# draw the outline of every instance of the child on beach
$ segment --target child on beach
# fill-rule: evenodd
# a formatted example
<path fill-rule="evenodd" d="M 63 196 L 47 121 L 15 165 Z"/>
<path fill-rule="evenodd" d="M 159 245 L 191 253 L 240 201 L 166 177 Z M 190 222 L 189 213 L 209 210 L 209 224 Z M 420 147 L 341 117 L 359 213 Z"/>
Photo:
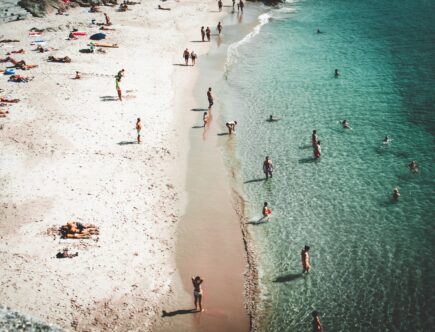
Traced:
<path fill-rule="evenodd" d="M 264 205 L 262 211 L 263 219 L 265 219 L 269 217 L 269 216 L 272 212 L 272 211 L 268 205 L 268 202 L 264 202 Z"/>
<path fill-rule="evenodd" d="M 204 311 L 204 309 L 202 307 L 202 298 L 203 294 L 202 290 L 201 285 L 203 282 L 203 280 L 199 277 L 201 276 L 196 276 L 195 278 L 191 277 L 192 282 L 194 289 L 194 300 L 195 310 L 200 312 Z M 199 310 L 198 311 L 198 306 L 199 306 Z"/>
<path fill-rule="evenodd" d="M 136 125 L 135 127 L 137 132 L 137 143 L 140 144 L 141 142 L 141 128 L 142 130 L 141 119 L 139 118 L 137 118 Z"/>

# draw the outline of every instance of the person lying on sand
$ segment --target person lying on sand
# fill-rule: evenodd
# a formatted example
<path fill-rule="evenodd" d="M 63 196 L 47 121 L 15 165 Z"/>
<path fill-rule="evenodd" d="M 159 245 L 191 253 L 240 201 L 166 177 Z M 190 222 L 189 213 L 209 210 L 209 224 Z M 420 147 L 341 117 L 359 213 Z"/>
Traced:
<path fill-rule="evenodd" d="M 17 75 L 11 75 L 8 81 L 13 82 L 21 83 L 26 83 L 34 79 L 34 77 L 25 76 Z"/>
<path fill-rule="evenodd" d="M 230 136 L 234 131 L 235 133 L 235 128 L 237 124 L 237 121 L 228 121 L 230 122 L 226 122 L 226 127 L 228 128 L 229 134 Z"/>
<path fill-rule="evenodd" d="M 0 110 L 0 118 L 4 118 L 8 115 L 6 114 L 9 114 L 9 111 L 6 111 Z"/>
<path fill-rule="evenodd" d="M 20 40 L 5 39 L 1 40 L 0 39 L 0 43 L 9 43 L 16 42 L 20 42 Z"/>
<path fill-rule="evenodd" d="M 79 39 L 72 33 L 76 31 L 71 31 L 68 36 L 68 40 L 75 40 Z"/>
<path fill-rule="evenodd" d="M 162 7 L 159 5 L 158 4 L 158 9 L 161 10 L 165 10 L 170 11 L 171 9 L 170 8 L 166 8 Z"/>
<path fill-rule="evenodd" d="M 5 103 L 17 103 L 21 100 L 19 99 L 18 99 L 2 98 L 4 97 L 0 98 L 0 102 Z"/>
<path fill-rule="evenodd" d="M 62 252 L 58 252 L 56 255 L 56 258 L 72 258 L 78 256 L 78 252 L 77 252 L 74 254 L 70 254 L 68 248 L 64 248 Z"/>
<path fill-rule="evenodd" d="M 42 33 L 45 29 L 39 29 L 35 27 L 32 28 L 28 31 L 31 32 L 38 32 Z"/>
<path fill-rule="evenodd" d="M 50 48 L 45 48 L 40 45 L 38 45 L 36 49 L 33 51 L 36 51 L 40 53 L 43 53 L 51 51 L 57 50 L 57 49 L 49 47 Z"/>
<path fill-rule="evenodd" d="M 93 235 L 97 235 L 99 234 L 99 230 L 96 226 L 89 224 L 83 225 L 85 224 L 79 223 L 81 222 L 70 221 L 65 225 L 61 226 L 59 230 L 62 236 L 62 238 L 72 238 L 76 239 L 85 238 L 90 238 L 92 234 Z"/>
<path fill-rule="evenodd" d="M 99 30 L 108 31 L 116 31 L 116 29 L 112 28 L 108 28 L 104 26 L 103 26 L 99 28 L 101 29 Z"/>
<path fill-rule="evenodd" d="M 27 70 L 38 67 L 38 65 L 32 64 L 25 64 L 27 63 L 23 60 L 16 62 L 14 65 L 15 68 L 23 70 Z"/>
<path fill-rule="evenodd" d="M 7 55 L 16 54 L 24 54 L 25 52 L 25 50 L 23 49 L 22 49 L 15 51 L 16 50 L 7 53 Z"/>
<path fill-rule="evenodd" d="M 48 59 L 49 62 L 67 63 L 69 63 L 71 62 L 71 59 L 67 56 L 63 57 L 59 57 L 49 56 Z"/>

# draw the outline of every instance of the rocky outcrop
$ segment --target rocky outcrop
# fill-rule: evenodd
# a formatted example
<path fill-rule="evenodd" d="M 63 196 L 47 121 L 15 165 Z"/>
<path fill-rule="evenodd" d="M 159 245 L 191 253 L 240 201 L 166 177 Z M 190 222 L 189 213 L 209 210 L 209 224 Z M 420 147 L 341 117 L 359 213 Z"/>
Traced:
<path fill-rule="evenodd" d="M 30 12 L 33 16 L 38 17 L 42 17 L 44 16 L 55 9 L 60 8 L 64 5 L 58 0 L 20 0 L 17 4 L 26 10 L 26 11 Z"/>

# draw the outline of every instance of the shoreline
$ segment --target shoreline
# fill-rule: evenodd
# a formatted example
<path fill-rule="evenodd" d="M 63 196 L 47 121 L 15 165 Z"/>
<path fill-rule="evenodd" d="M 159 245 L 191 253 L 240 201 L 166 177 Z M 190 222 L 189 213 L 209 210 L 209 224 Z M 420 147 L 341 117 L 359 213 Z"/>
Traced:
<path fill-rule="evenodd" d="M 236 244 L 231 244 L 235 252 L 242 252 L 243 256 L 239 264 L 244 268 L 235 274 L 243 275 L 241 289 L 242 296 L 239 300 L 246 311 L 241 315 L 246 315 L 248 323 L 242 330 L 256 331 L 257 323 L 255 314 L 258 301 L 258 276 L 256 260 L 244 214 L 243 198 L 234 188 L 231 175 L 235 170 L 224 165 L 224 159 L 222 142 L 218 133 L 222 128 L 220 121 L 224 114 L 217 103 L 212 112 L 214 118 L 212 128 L 208 130 L 206 139 L 203 133 L 202 142 L 198 132 L 203 130 L 195 127 L 202 122 L 202 112 L 195 112 L 186 117 L 186 126 L 189 130 L 190 141 L 189 160 L 191 175 L 187 176 L 187 188 L 188 199 L 186 213 L 178 227 L 178 236 L 176 253 L 179 257 L 177 265 L 183 278 L 178 280 L 175 302 L 171 301 L 170 308 L 183 308 L 183 310 L 169 311 L 169 315 L 179 315 L 178 311 L 186 311 L 191 301 L 189 273 L 194 266 L 207 266 L 207 263 L 200 263 L 188 264 L 188 255 L 179 253 L 192 250 L 195 246 L 190 242 L 201 242 L 198 238 L 207 237 L 208 231 L 218 237 L 221 232 L 231 237 Z M 230 42 L 226 41 L 225 37 L 214 42 L 204 61 L 200 58 L 200 72 L 194 85 L 196 91 L 194 99 L 190 106 L 194 105 L 200 111 L 205 99 L 205 86 L 211 82 L 223 79 L 226 57 L 226 51 L 229 45 L 240 40 L 258 24 L 257 18 L 260 11 L 256 8 L 252 13 L 245 13 L 247 23 L 243 23 L 243 28 L 234 27 L 242 22 L 236 15 L 227 14 L 223 20 L 224 28 L 231 26 L 232 30 L 236 31 L 236 35 L 228 35 Z M 237 331 L 241 328 L 230 325 L 226 318 L 225 307 L 232 304 L 222 305 L 222 299 L 217 300 L 213 298 L 212 305 L 216 300 L 221 304 L 219 309 L 213 307 L 211 312 L 205 312 L 199 322 L 193 319 L 193 323 L 189 323 L 187 318 L 171 318 L 174 322 L 163 321 L 157 331 L 171 330 L 171 323 L 176 324 L 179 330 L 200 330 L 208 322 L 212 322 L 212 318 L 207 318 L 206 315 L 214 316 L 218 315 L 225 322 L 219 322 L 218 326 L 207 325 L 207 332 L 211 329 Z M 223 188 L 228 194 L 222 203 L 216 201 L 209 188 L 198 183 L 202 177 L 213 179 L 214 183 L 226 182 Z M 202 204 L 206 206 L 220 204 L 227 207 L 220 210 L 232 210 L 226 217 L 217 217 L 222 211 L 203 211 L 202 218 L 198 206 Z M 221 228 L 232 227 L 230 233 L 225 233 L 225 230 L 204 228 L 201 222 L 191 220 L 196 220 L 200 219 L 208 222 L 219 223 Z M 213 256 L 213 251 L 218 251 L 222 248 L 212 243 L 213 239 L 209 238 L 204 242 L 211 247 L 208 258 L 220 259 Z M 188 232 L 183 232 L 183 227 L 188 229 L 199 228 L 199 235 L 193 236 Z M 218 297 L 224 297 L 229 292 L 215 283 L 213 285 L 220 288 Z M 220 269 L 215 266 L 211 268 L 205 267 L 205 275 L 215 272 Z M 222 224 L 222 220 L 230 220 L 230 225 Z M 185 103 L 184 114 L 189 108 L 189 103 Z M 203 158 L 215 160 L 214 162 L 204 161 Z M 195 206 L 196 213 L 188 212 L 194 209 L 190 206 Z M 204 151 L 203 144 L 210 144 Z M 203 302 L 207 308 L 207 296 Z M 234 261 L 240 258 L 230 257 Z M 213 156 L 219 155 L 218 160 Z M 233 295 L 232 302 L 236 300 Z M 207 295 L 210 291 L 206 289 Z M 197 244 L 197 247 L 204 247 Z"/>

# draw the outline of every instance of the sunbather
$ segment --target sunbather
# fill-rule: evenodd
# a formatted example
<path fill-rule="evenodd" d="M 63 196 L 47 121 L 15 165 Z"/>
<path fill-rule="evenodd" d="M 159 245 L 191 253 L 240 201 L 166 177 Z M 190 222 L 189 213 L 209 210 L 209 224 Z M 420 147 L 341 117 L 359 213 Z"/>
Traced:
<path fill-rule="evenodd" d="M 5 103 L 17 103 L 21 100 L 20 99 L 16 99 L 4 98 L 0 98 L 0 102 Z"/>
<path fill-rule="evenodd" d="M 90 238 L 92 234 L 93 235 L 98 235 L 99 231 L 97 227 L 93 225 L 89 224 L 85 225 L 79 222 L 76 222 L 73 221 L 69 222 L 60 228 L 60 232 L 63 238 L 73 238 L 77 239 L 82 238 Z"/>
<path fill-rule="evenodd" d="M 20 49 L 20 50 L 8 52 L 7 55 L 16 54 L 24 54 L 25 52 L 25 50 L 24 49 Z"/>
<path fill-rule="evenodd" d="M 67 63 L 69 63 L 71 62 L 71 59 L 67 56 L 63 57 L 59 57 L 49 56 L 48 59 L 49 62 Z"/>
<path fill-rule="evenodd" d="M 26 83 L 34 79 L 34 77 L 25 76 L 17 75 L 11 75 L 8 81 L 13 82 L 22 83 L 20 82 Z"/>
<path fill-rule="evenodd" d="M 8 113 L 9 115 L 9 111 L 6 111 L 0 110 L 0 117 L 3 118 L 7 116 Z"/>

